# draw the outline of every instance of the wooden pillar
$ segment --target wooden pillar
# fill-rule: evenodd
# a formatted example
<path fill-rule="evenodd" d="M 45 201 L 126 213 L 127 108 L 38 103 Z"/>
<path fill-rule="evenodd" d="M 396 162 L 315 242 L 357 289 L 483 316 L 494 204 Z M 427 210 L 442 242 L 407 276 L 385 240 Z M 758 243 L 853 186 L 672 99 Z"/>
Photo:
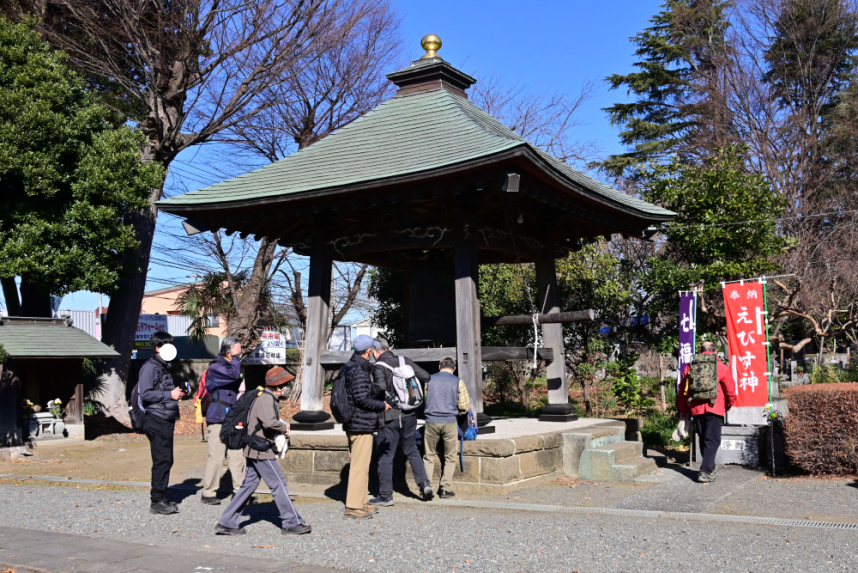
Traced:
<path fill-rule="evenodd" d="M 565 365 L 565 348 L 562 324 L 541 324 L 544 347 L 553 349 L 554 359 L 547 365 L 546 370 L 549 403 L 542 411 L 539 421 L 556 422 L 561 422 L 578 420 L 572 407 L 568 402 L 568 384 Z M 555 263 L 552 258 L 535 261 L 538 290 L 538 312 L 545 314 L 560 313 Z"/>
<path fill-rule="evenodd" d="M 476 244 L 459 239 L 454 247 L 455 295 L 458 375 L 466 383 L 471 401 L 471 407 L 478 415 L 478 423 L 482 426 L 490 422 L 491 418 L 483 414 L 482 362 L 481 356 L 480 308 L 478 296 L 478 250 Z"/>
<path fill-rule="evenodd" d="M 297 430 L 319 430 L 333 428 L 333 423 L 330 419 L 330 415 L 323 411 L 323 404 L 325 373 L 320 361 L 321 352 L 326 350 L 329 324 L 332 265 L 332 260 L 321 241 L 315 241 L 310 259 L 308 294 L 308 311 L 304 347 L 304 357 L 301 402 L 301 411 L 293 417 L 295 422 L 293 428 Z"/>

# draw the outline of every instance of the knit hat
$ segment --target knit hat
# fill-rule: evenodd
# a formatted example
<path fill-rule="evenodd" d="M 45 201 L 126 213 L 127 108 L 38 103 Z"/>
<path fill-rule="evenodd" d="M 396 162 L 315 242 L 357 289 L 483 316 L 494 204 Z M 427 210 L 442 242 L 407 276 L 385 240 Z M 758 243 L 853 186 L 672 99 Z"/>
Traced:
<path fill-rule="evenodd" d="M 265 378 L 265 385 L 269 387 L 277 387 L 288 383 L 294 380 L 295 376 L 289 373 L 283 368 L 279 366 L 275 366 L 266 373 Z"/>

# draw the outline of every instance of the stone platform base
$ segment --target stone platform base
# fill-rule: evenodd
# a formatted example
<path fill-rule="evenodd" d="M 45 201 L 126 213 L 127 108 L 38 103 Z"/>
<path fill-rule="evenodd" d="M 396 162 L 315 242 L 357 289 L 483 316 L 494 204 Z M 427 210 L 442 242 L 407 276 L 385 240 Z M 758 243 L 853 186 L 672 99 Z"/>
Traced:
<path fill-rule="evenodd" d="M 573 422 L 548 424 L 534 419 L 496 419 L 493 423 L 496 432 L 464 443 L 464 470 L 459 466 L 458 455 L 453 478 L 455 490 L 470 494 L 487 493 L 500 493 L 537 479 L 562 475 L 564 468 L 564 434 L 578 435 L 591 433 L 602 427 L 614 428 L 610 433 L 619 436 L 624 432 L 624 424 L 615 420 L 593 419 L 581 419 Z M 344 487 L 348 477 L 349 456 L 346 436 L 339 426 L 334 430 L 318 432 L 292 432 L 289 451 L 280 462 L 283 470 L 290 482 L 329 486 L 333 488 Z M 405 488 L 413 492 L 417 490 L 410 467 L 400 451 L 394 462 L 394 480 L 398 492 Z M 375 491 L 377 480 L 376 456 L 374 454 L 370 472 L 370 490 Z M 436 458 L 433 485 L 437 486 L 441 469 L 441 460 Z M 568 460 L 567 467 L 580 463 L 581 451 L 570 451 L 570 455 L 577 457 L 574 461 Z M 581 450 L 600 444 L 592 440 L 582 445 Z"/>

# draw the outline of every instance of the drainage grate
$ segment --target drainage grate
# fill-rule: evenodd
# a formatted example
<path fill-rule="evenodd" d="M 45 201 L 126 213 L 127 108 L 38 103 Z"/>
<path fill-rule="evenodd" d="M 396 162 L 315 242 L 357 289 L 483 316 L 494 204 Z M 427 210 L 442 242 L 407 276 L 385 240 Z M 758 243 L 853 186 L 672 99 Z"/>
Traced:
<path fill-rule="evenodd" d="M 759 524 L 783 527 L 798 527 L 849 530 L 858 530 L 858 523 L 844 523 L 803 520 L 792 520 L 761 516 L 751 516 L 664 511 L 590 507 L 573 507 L 549 505 L 469 501 L 458 500 L 454 501 L 445 501 L 444 506 L 451 506 L 490 509 L 539 512 L 544 513 L 563 513 L 593 515 L 607 515 L 635 517 L 680 519 L 691 521 L 700 521 L 730 523 Z"/>

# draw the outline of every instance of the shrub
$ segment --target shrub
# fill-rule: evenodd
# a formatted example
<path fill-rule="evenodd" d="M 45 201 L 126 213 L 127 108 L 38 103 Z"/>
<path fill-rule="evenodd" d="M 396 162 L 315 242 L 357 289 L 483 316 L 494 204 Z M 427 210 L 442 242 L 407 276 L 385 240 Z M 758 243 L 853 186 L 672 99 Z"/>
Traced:
<path fill-rule="evenodd" d="M 803 470 L 815 475 L 828 474 L 842 475 L 858 473 L 858 384 L 834 383 L 830 384 L 797 386 L 788 389 L 785 394 L 788 398 L 789 412 L 785 422 L 785 441 L 786 453 L 791 463 Z"/>

